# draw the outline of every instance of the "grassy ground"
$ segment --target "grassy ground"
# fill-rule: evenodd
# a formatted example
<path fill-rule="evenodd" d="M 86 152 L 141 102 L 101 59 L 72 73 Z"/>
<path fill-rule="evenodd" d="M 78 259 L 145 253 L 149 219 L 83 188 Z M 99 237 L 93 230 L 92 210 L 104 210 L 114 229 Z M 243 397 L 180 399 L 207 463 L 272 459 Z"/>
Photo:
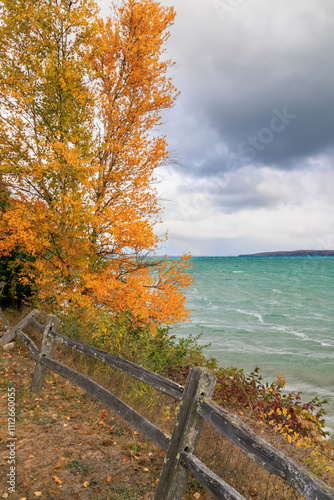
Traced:
<path fill-rule="evenodd" d="M 122 420 L 77 387 L 53 373 L 48 373 L 39 397 L 30 393 L 29 389 L 34 368 L 34 360 L 25 346 L 17 340 L 14 351 L 0 353 L 0 498 L 22 499 L 31 500 L 38 498 L 47 500 L 88 499 L 100 500 L 137 499 L 149 500 L 153 498 L 164 457 L 164 453 L 128 426 Z M 247 499 L 270 500 L 290 500 L 303 498 L 280 479 L 266 472 L 206 425 L 199 446 L 198 455 L 203 462 L 234 487 Z M 163 430 L 170 433 L 174 420 L 177 405 L 169 399 L 158 395 L 111 370 L 91 362 L 80 355 L 69 355 L 62 348 L 53 353 L 55 357 L 87 374 L 133 406 Z M 267 423 L 238 412 L 241 419 L 266 440 L 303 465 L 308 465 L 314 473 L 333 486 L 334 480 L 332 469 L 334 455 L 330 443 L 315 448 L 293 446 L 279 433 L 275 433 Z M 14 387 L 16 396 L 16 446 L 15 453 L 16 493 L 8 493 L 6 483 L 9 470 L 8 456 L 7 389 Z M 183 499 L 210 500 L 210 496 L 190 477 Z M 38 334 L 35 339 L 38 345 Z"/>
<path fill-rule="evenodd" d="M 7 417 L 7 387 L 14 387 L 16 392 L 16 461 L 16 494 L 9 494 L 9 498 L 44 499 L 100 499 L 152 499 L 164 455 L 154 446 L 143 440 L 139 434 L 133 431 L 104 407 L 85 394 L 82 390 L 65 381 L 55 374 L 49 374 L 39 398 L 29 392 L 34 363 L 22 348 L 17 347 L 13 353 L 1 353 L 0 370 L 1 391 L 0 422 L 0 498 L 6 498 L 6 476 L 9 472 L 7 444 L 8 440 Z"/>

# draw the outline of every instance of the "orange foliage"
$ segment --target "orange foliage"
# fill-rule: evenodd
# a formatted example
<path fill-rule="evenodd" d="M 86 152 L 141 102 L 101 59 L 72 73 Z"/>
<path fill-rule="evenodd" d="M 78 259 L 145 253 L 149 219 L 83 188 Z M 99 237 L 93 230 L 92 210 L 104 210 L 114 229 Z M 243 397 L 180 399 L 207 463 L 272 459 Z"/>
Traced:
<path fill-rule="evenodd" d="M 175 15 L 173 9 L 164 7 L 154 0 L 126 0 L 113 3 L 111 17 L 103 22 L 94 0 L 2 0 L 0 15 L 0 146 L 1 179 L 10 194 L 10 201 L 0 219 L 0 253 L 4 254 L 19 246 L 35 257 L 26 276 L 35 283 L 40 301 L 51 305 L 54 310 L 69 303 L 93 310 L 100 308 L 114 312 L 131 312 L 138 321 L 147 324 L 154 322 L 169 324 L 187 318 L 183 291 L 192 280 L 186 272 L 189 256 L 185 256 L 177 263 L 146 259 L 157 247 L 159 240 L 153 230 L 159 220 L 159 205 L 153 184 L 155 171 L 167 158 L 166 140 L 161 136 L 154 136 L 153 131 L 160 122 L 160 110 L 171 107 L 178 94 L 167 75 L 167 70 L 173 63 L 165 58 L 163 46 Z"/>

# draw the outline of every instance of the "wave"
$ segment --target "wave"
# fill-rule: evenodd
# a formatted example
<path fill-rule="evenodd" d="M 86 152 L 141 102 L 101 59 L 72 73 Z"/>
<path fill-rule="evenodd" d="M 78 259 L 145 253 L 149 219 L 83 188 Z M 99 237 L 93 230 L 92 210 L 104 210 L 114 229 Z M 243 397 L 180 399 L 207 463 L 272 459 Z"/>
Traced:
<path fill-rule="evenodd" d="M 240 314 L 248 315 L 252 316 L 258 319 L 260 323 L 264 323 L 263 316 L 261 314 L 257 312 L 247 311 L 241 309 L 237 309 L 236 311 L 242 313 Z"/>

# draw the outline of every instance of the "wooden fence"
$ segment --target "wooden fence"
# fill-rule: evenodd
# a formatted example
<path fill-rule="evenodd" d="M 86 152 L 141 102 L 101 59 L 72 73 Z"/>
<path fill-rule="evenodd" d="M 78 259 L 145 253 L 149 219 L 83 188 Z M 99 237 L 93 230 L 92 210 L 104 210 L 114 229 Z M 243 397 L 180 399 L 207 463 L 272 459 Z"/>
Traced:
<path fill-rule="evenodd" d="M 0 345 L 4 345 L 18 337 L 26 344 L 36 359 L 35 371 L 32 378 L 31 391 L 37 393 L 41 390 L 47 368 L 60 375 L 81 388 L 115 412 L 152 442 L 166 452 L 166 455 L 155 494 L 154 500 L 181 500 L 189 472 L 215 499 L 246 500 L 239 493 L 210 470 L 195 455 L 204 420 L 208 422 L 222 435 L 268 471 L 282 478 L 305 498 L 311 500 L 334 500 L 334 490 L 301 466 L 277 450 L 244 425 L 239 418 L 231 414 L 213 402 L 211 398 L 215 384 L 215 376 L 209 369 L 197 367 L 191 370 L 184 387 L 144 368 L 114 355 L 65 336 L 56 332 L 57 318 L 51 315 L 47 317 L 45 326 L 37 321 L 39 310 L 33 310 L 15 326 L 11 328 L 1 309 L 0 317 L 7 331 L 0 339 Z M 54 341 L 111 366 L 151 386 L 181 402 L 171 437 L 167 435 L 129 406 L 94 381 L 51 357 L 51 352 Z M 43 334 L 39 349 L 22 330 L 31 324 Z M 0 282 L 0 296 L 3 287 Z"/>

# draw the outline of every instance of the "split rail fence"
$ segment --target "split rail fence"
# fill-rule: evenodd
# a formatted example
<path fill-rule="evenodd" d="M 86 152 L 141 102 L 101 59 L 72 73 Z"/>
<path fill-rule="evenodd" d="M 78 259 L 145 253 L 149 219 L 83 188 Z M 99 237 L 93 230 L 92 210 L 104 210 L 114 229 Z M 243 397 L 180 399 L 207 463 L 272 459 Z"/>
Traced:
<path fill-rule="evenodd" d="M 54 315 L 47 316 L 45 326 L 38 322 L 36 318 L 40 312 L 36 309 L 32 311 L 16 325 L 11 328 L 3 312 L 0 307 L 0 317 L 6 330 L 5 334 L 0 338 L 0 345 L 5 345 L 17 337 L 25 343 L 36 359 L 36 363 L 31 385 L 31 391 L 38 394 L 41 389 L 47 369 L 53 371 L 81 388 L 115 412 L 153 443 L 166 452 L 165 458 L 156 490 L 154 500 L 181 500 L 189 473 L 215 498 L 221 500 L 245 500 L 244 497 L 205 466 L 195 455 L 204 420 L 208 422 L 222 435 L 268 471 L 282 478 L 305 498 L 311 500 L 334 500 L 334 490 L 301 466 L 277 450 L 244 425 L 239 418 L 231 414 L 213 402 L 211 398 L 216 382 L 215 376 L 209 369 L 197 367 L 191 370 L 184 387 L 147 369 L 114 355 L 55 332 L 58 320 Z M 181 402 L 171 438 L 145 418 L 110 392 L 91 379 L 51 357 L 51 352 L 54 341 L 111 366 L 147 384 Z M 22 330 L 30 324 L 43 333 L 39 349 Z M 0 282 L 0 296 L 5 285 Z"/>

